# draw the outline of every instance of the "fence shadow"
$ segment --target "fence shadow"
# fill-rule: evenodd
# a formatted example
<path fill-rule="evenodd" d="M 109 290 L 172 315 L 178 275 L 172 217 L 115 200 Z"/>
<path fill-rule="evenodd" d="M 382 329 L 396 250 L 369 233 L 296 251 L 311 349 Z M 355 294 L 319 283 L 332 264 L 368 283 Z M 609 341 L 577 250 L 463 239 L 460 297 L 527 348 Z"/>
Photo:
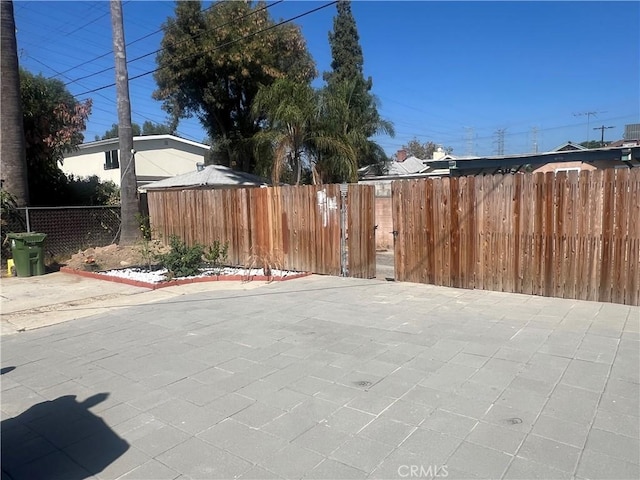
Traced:
<path fill-rule="evenodd" d="M 91 477 L 102 471 L 128 450 L 130 446 L 114 432 L 109 427 L 101 418 L 92 413 L 89 409 L 108 398 L 108 393 L 99 393 L 81 402 L 77 401 L 75 395 L 63 396 L 51 401 L 42 402 L 31 407 L 20 415 L 1 422 L 2 478 L 9 478 L 13 480 L 61 479 L 70 480 L 79 480 Z"/>

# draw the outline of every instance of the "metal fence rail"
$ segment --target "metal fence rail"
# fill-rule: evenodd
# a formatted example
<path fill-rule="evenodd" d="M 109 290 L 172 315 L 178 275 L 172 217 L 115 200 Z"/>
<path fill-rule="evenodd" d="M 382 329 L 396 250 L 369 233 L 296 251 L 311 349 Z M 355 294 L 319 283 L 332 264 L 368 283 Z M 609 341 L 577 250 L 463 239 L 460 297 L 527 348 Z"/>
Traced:
<path fill-rule="evenodd" d="M 19 232 L 24 231 L 43 233 L 47 234 L 45 245 L 45 251 L 48 257 L 66 256 L 75 253 L 79 250 L 99 246 L 105 246 L 118 241 L 120 232 L 120 206 L 71 206 L 69 207 L 30 207 L 20 208 L 19 211 L 22 216 L 22 222 L 16 219 L 10 221 L 7 227 L 7 231 Z M 5 253 L 3 248 L 3 257 Z"/>

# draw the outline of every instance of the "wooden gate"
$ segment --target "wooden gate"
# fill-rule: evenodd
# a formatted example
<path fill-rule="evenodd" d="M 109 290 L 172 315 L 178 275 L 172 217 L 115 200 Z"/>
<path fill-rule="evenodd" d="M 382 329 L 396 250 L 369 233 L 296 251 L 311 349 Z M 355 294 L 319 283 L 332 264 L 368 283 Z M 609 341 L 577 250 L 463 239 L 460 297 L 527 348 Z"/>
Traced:
<path fill-rule="evenodd" d="M 345 273 L 349 276 L 363 278 L 375 278 L 375 242 L 374 187 L 366 185 L 349 185 L 346 198 L 340 193 L 340 184 L 209 190 L 204 189 L 148 191 L 149 214 L 153 232 L 165 241 L 172 235 L 177 235 L 189 244 L 211 245 L 215 240 L 229 243 L 228 262 L 237 265 L 258 265 L 265 262 L 275 268 L 340 276 L 344 272 L 343 258 L 347 261 Z"/>

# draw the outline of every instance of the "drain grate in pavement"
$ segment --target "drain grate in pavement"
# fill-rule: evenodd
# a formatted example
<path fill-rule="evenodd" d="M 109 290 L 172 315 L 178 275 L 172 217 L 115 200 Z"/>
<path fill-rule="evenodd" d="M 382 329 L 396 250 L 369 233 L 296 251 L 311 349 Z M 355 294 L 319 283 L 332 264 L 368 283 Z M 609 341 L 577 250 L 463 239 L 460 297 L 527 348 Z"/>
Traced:
<path fill-rule="evenodd" d="M 364 380 L 360 381 L 357 381 L 353 382 L 356 386 L 365 388 L 371 386 L 372 384 L 372 382 Z"/>

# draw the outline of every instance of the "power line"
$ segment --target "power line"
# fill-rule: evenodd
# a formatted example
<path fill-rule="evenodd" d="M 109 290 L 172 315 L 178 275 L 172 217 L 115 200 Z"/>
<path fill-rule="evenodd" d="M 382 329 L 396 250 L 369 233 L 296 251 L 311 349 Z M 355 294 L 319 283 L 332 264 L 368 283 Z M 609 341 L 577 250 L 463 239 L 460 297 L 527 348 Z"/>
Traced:
<path fill-rule="evenodd" d="M 607 126 L 603 125 L 600 127 L 596 127 L 592 129 L 595 130 L 601 130 L 601 147 L 603 147 L 605 146 L 604 141 L 604 133 L 605 129 L 609 129 L 616 128 L 613 126 Z"/>
<path fill-rule="evenodd" d="M 285 0 L 278 0 L 278 1 L 260 8 L 231 21 L 224 23 L 213 28 L 213 30 L 204 30 L 191 37 L 190 40 L 194 39 L 200 36 L 204 33 L 209 33 L 214 32 L 226 26 L 249 17 L 283 2 Z M 66 83 L 65 86 L 76 82 L 82 80 L 93 77 L 112 70 L 115 67 L 111 66 L 96 72 L 80 77 L 77 79 Z M 158 53 L 167 49 L 169 47 L 164 47 L 131 59 L 126 61 L 129 64 L 142 59 Z M 170 45 L 175 47 L 187 41 L 186 39 Z M 221 3 L 215 3 L 211 8 Z M 155 34 L 162 30 L 161 29 L 153 33 Z"/>
<path fill-rule="evenodd" d="M 311 14 L 335 4 L 339 1 L 335 0 L 321 6 L 313 9 L 273 25 L 231 41 L 227 42 L 212 49 L 205 50 L 206 53 L 212 52 L 255 36 L 283 25 L 303 17 Z M 115 86 L 115 82 L 107 85 L 77 94 L 78 96 L 82 96 L 109 88 Z M 165 67 L 159 67 L 154 69 L 129 78 L 130 81 L 155 73 Z M 198 53 L 184 57 L 184 60 L 199 56 L 204 52 L 198 52 Z"/>

